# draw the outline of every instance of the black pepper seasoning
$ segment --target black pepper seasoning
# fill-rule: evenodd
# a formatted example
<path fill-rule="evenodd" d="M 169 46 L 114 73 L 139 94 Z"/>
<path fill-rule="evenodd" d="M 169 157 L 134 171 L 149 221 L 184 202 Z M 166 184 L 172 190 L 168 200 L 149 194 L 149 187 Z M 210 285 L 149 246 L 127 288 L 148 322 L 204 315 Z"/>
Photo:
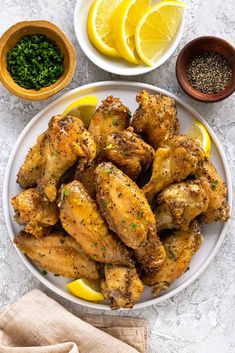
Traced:
<path fill-rule="evenodd" d="M 192 87 L 201 92 L 207 94 L 213 94 L 218 92 L 222 90 L 231 82 L 232 78 L 232 70 L 231 66 L 228 62 L 224 57 L 224 56 L 214 51 L 208 51 L 200 55 L 196 55 L 189 63 L 187 70 L 187 76 L 188 80 Z"/>

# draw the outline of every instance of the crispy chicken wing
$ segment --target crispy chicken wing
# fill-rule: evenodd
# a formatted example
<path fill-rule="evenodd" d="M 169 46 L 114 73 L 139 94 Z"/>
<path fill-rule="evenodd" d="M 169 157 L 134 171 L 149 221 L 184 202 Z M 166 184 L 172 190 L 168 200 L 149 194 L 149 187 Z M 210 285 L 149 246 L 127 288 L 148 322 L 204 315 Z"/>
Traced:
<path fill-rule="evenodd" d="M 131 261 L 129 253 L 126 247 L 109 231 L 107 226 L 99 211 L 96 203 L 90 196 L 83 185 L 78 181 L 74 181 L 61 188 L 61 200 L 59 205 L 60 209 L 60 217 L 63 228 L 79 243 L 85 253 L 95 260 L 102 263 L 109 263 L 119 265 L 131 265 Z"/>
<path fill-rule="evenodd" d="M 203 220 L 207 223 L 212 223 L 216 221 L 220 221 L 225 222 L 229 218 L 230 214 L 230 207 L 227 201 L 227 186 L 218 173 L 215 167 L 209 160 L 205 160 L 202 166 L 200 166 L 196 172 L 196 176 L 204 178 L 208 181 L 205 183 L 206 191 L 208 195 L 209 199 L 209 203 L 208 207 L 203 214 Z"/>
<path fill-rule="evenodd" d="M 105 280 L 101 280 L 101 286 L 102 292 L 105 298 L 110 299 L 112 309 L 125 308 L 132 308 L 135 303 L 139 300 L 144 290 L 144 286 L 139 278 L 135 268 L 130 268 L 118 266 L 114 266 L 107 264 L 105 267 Z"/>
<path fill-rule="evenodd" d="M 155 194 L 159 192 L 169 185 L 174 182 L 178 182 L 183 180 L 190 174 L 194 172 L 197 168 L 199 163 L 204 160 L 204 153 L 197 141 L 188 136 L 180 135 L 178 136 L 174 136 L 167 141 L 163 147 L 158 149 L 155 154 L 154 159 L 152 170 L 152 176 L 150 181 L 142 189 L 148 200 L 151 202 Z"/>
<path fill-rule="evenodd" d="M 105 147 L 106 143 L 107 136 L 111 133 L 115 132 L 119 132 L 127 128 L 129 124 L 130 116 L 131 115 L 129 109 L 125 106 L 124 106 L 119 98 L 114 98 L 113 96 L 109 96 L 102 102 L 103 104 L 99 106 L 91 120 L 90 125 L 88 130 L 91 134 L 95 140 L 97 144 L 97 154 L 98 158 L 101 158 L 103 153 L 103 148 Z"/>
<path fill-rule="evenodd" d="M 75 174 L 75 180 L 77 180 L 81 182 L 85 188 L 87 192 L 88 192 L 92 199 L 95 199 L 96 195 L 95 180 L 95 170 L 97 165 L 95 161 L 93 161 L 93 163 L 81 167 L 80 165 L 77 166 Z"/>
<path fill-rule="evenodd" d="M 93 279 L 98 279 L 99 276 L 96 263 L 85 254 L 84 254 L 79 245 L 74 239 L 62 232 L 54 232 L 41 239 L 37 239 L 31 235 L 23 231 L 16 236 L 14 241 L 18 248 L 31 259 L 37 262 L 42 268 L 65 277 Z"/>
<path fill-rule="evenodd" d="M 187 230 L 191 221 L 207 209 L 209 200 L 207 193 L 205 189 L 205 183 L 200 180 L 196 180 L 194 181 L 186 181 L 170 185 L 159 194 L 157 198 L 157 206 L 154 212 L 156 218 L 157 226 L 157 230 L 160 231 L 166 229 L 180 229 Z"/>
<path fill-rule="evenodd" d="M 165 237 L 162 241 L 167 255 L 166 260 L 160 269 L 155 270 L 144 275 L 142 279 L 145 284 L 153 286 L 153 295 L 157 295 L 163 290 L 167 289 L 173 281 L 174 281 L 179 277 L 186 271 L 193 256 L 197 251 L 202 243 L 203 239 L 201 232 L 201 226 L 195 219 L 190 225 L 189 230 L 178 230 L 174 231 L 169 235 Z"/>
<path fill-rule="evenodd" d="M 129 126 L 129 128 L 123 131 L 110 134 L 107 139 L 107 143 L 105 149 L 105 156 L 107 160 L 112 162 L 131 178 L 134 180 L 136 180 L 139 174 L 143 171 L 147 170 L 153 161 L 154 151 L 152 147 L 146 143 L 133 132 L 133 128 Z"/>
<path fill-rule="evenodd" d="M 135 183 L 119 169 L 110 163 L 101 163 L 96 169 L 96 179 L 97 201 L 100 207 L 102 213 L 108 223 L 110 228 L 114 231 L 127 246 L 135 250 L 138 261 L 148 267 L 154 267 L 158 266 L 163 262 L 165 254 L 164 250 L 156 233 L 156 224 L 154 216 L 146 199 L 141 191 Z M 149 241 L 151 238 L 151 244 Z"/>
<path fill-rule="evenodd" d="M 21 193 L 12 198 L 12 205 L 14 209 L 15 213 L 15 220 L 21 225 L 25 225 L 25 231 L 33 235 L 38 238 L 47 235 L 50 231 L 52 226 L 56 224 L 59 219 L 59 214 L 58 209 L 56 203 L 51 203 L 44 201 L 41 196 L 35 188 L 31 188 L 21 192 Z"/>
<path fill-rule="evenodd" d="M 139 107 L 134 114 L 131 124 L 137 133 L 143 133 L 146 137 L 147 141 L 155 150 L 160 147 L 162 143 L 168 139 L 171 136 L 178 133 L 179 129 L 179 123 L 177 117 L 177 111 L 175 101 L 169 97 L 158 94 L 154 95 L 150 95 L 147 91 L 141 91 L 137 96 L 136 100 L 139 104 Z"/>

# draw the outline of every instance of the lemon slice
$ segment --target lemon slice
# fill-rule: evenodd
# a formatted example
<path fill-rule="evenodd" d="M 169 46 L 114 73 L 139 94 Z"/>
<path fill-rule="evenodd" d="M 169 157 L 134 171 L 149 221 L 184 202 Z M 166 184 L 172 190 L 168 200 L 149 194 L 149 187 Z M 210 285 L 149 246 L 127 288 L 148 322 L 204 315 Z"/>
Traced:
<path fill-rule="evenodd" d="M 149 66 L 153 66 L 157 59 L 159 59 L 164 50 L 165 50 L 173 38 L 181 22 L 183 15 L 185 3 L 181 1 L 176 1 L 166 0 L 160 2 L 146 10 L 142 17 L 137 25 L 135 33 L 135 41 L 136 47 L 138 54 L 143 61 Z"/>
<path fill-rule="evenodd" d="M 140 60 L 136 50 L 135 43 L 135 32 L 136 26 L 143 14 L 146 10 L 151 4 L 151 0 L 123 0 L 117 7 L 113 14 L 112 27 L 112 35 L 115 46 L 123 58 L 130 62 L 135 64 L 139 64 Z"/>
<path fill-rule="evenodd" d="M 85 299 L 89 301 L 100 301 L 104 300 L 104 298 L 100 290 L 100 282 L 95 280 L 93 281 L 85 279 L 78 279 L 74 281 L 67 284 L 67 287 L 70 292 L 74 295 L 81 298 Z"/>
<path fill-rule="evenodd" d="M 87 25 L 87 30 L 89 38 L 91 42 L 101 53 L 114 57 L 120 57 L 120 55 L 116 49 L 114 45 L 111 33 L 112 23 L 112 16 L 114 11 L 119 4 L 121 0 L 95 0 L 89 11 Z"/>
<path fill-rule="evenodd" d="M 62 114 L 63 115 L 70 115 L 78 117 L 82 120 L 86 128 L 88 127 L 91 119 L 95 111 L 96 107 L 98 103 L 98 97 L 94 96 L 88 96 L 79 99 L 72 103 L 68 106 L 67 107 Z"/>
<path fill-rule="evenodd" d="M 206 129 L 202 123 L 196 120 L 189 132 L 186 134 L 188 135 L 199 141 L 205 153 L 205 155 L 208 159 L 209 158 L 211 150 L 211 140 L 209 135 Z"/>

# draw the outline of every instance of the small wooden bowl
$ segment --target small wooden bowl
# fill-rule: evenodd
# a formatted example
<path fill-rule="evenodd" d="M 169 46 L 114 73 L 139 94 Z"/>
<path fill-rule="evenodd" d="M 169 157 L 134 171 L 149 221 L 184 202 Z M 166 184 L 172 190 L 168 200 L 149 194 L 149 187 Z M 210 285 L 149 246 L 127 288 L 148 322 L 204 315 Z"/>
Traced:
<path fill-rule="evenodd" d="M 58 92 L 67 86 L 73 77 L 76 66 L 76 55 L 74 47 L 62 31 L 55 25 L 47 21 L 39 20 L 41 21 L 28 21 L 20 22 L 12 26 L 4 33 L 0 39 L 0 79 L 4 86 L 13 94 L 24 99 L 31 100 L 41 100 L 46 99 Z M 53 84 L 47 87 L 44 87 L 37 91 L 33 89 L 26 89 L 15 83 L 11 75 L 7 69 L 7 52 L 14 47 L 20 39 L 22 37 L 26 35 L 32 35 L 34 34 L 43 34 L 50 39 L 54 41 L 64 55 L 64 72 L 60 78 Z"/>
<path fill-rule="evenodd" d="M 176 64 L 176 76 L 179 84 L 185 93 L 194 99 L 203 102 L 217 102 L 222 100 L 226 98 L 232 94 L 235 90 L 235 48 L 230 44 L 224 40 L 220 38 L 211 36 L 203 36 L 195 39 L 188 43 L 181 51 L 178 57 Z M 229 85 L 222 90 L 216 93 L 212 94 L 206 94 L 199 91 L 193 88 L 190 84 L 187 77 L 187 67 L 192 58 L 196 55 L 199 55 L 207 51 L 215 51 L 223 55 L 230 64 L 232 68 L 232 79 Z"/>

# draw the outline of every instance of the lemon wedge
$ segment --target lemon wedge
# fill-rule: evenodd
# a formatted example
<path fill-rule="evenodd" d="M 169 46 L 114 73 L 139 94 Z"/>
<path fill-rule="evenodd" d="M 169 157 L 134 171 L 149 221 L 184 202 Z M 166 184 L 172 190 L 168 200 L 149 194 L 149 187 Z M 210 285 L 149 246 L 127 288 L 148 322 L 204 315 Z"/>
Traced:
<path fill-rule="evenodd" d="M 91 42 L 101 53 L 114 57 L 120 57 L 120 55 L 116 49 L 113 41 L 111 33 L 112 27 L 112 18 L 114 11 L 119 4 L 121 0 L 95 0 L 89 11 L 87 25 L 87 30 L 89 38 Z"/>
<path fill-rule="evenodd" d="M 146 10 L 136 27 L 135 36 L 135 41 L 136 47 L 138 54 L 143 61 L 145 63 L 150 66 L 153 66 L 157 59 L 159 59 L 163 52 L 167 47 L 172 40 L 182 20 L 185 4 L 183 1 L 177 1 L 165 0 L 155 4 L 155 5 Z"/>
<path fill-rule="evenodd" d="M 211 151 L 211 140 L 209 135 L 206 129 L 202 123 L 196 120 L 192 127 L 187 134 L 188 135 L 199 141 L 203 150 L 204 150 L 205 154 L 206 157 L 209 158 Z"/>
<path fill-rule="evenodd" d="M 95 280 L 93 281 L 85 279 L 78 279 L 74 281 L 67 284 L 67 287 L 70 292 L 74 295 L 89 301 L 100 301 L 104 300 L 104 298 L 100 290 L 100 282 Z"/>
<path fill-rule="evenodd" d="M 136 50 L 135 43 L 135 32 L 136 26 L 145 11 L 151 4 L 151 0 L 123 0 L 117 7 L 113 14 L 112 27 L 112 37 L 116 48 L 119 52 L 123 58 L 130 62 L 135 64 L 139 64 L 140 60 Z"/>
<path fill-rule="evenodd" d="M 98 103 L 98 97 L 96 96 L 88 96 L 79 99 L 75 101 L 66 107 L 67 108 L 63 111 L 62 115 L 70 115 L 78 117 L 82 120 L 86 128 L 88 127 L 91 119 L 95 111 L 96 107 Z"/>

